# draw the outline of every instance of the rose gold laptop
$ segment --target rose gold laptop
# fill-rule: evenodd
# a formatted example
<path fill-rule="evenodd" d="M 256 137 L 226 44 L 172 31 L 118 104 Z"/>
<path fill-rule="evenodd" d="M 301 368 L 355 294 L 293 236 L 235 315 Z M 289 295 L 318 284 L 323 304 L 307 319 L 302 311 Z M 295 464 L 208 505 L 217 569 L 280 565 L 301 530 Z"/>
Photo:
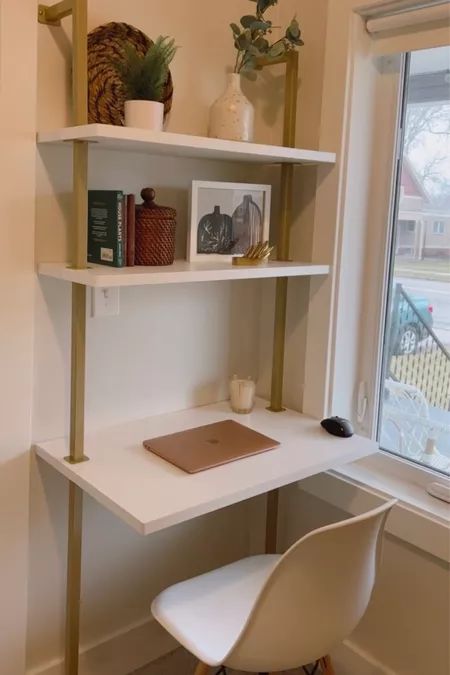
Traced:
<path fill-rule="evenodd" d="M 274 449 L 280 445 L 280 443 L 249 428 L 232 420 L 223 421 L 144 441 L 143 445 L 148 450 L 188 473 L 195 473 L 240 459 Z"/>

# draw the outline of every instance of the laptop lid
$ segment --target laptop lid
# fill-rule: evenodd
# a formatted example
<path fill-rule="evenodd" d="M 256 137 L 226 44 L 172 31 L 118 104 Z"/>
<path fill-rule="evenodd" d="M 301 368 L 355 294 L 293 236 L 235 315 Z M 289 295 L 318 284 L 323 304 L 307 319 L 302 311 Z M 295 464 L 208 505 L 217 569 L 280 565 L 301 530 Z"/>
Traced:
<path fill-rule="evenodd" d="M 189 473 L 195 473 L 240 459 L 274 449 L 279 446 L 279 442 L 232 420 L 226 420 L 147 440 L 143 442 L 145 448 L 179 468 Z"/>

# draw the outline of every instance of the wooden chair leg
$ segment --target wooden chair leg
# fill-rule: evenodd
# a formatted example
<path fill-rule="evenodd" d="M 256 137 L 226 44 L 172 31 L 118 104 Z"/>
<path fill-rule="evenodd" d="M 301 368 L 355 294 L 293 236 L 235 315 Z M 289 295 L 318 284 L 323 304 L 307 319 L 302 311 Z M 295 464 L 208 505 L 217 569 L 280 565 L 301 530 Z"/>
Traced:
<path fill-rule="evenodd" d="M 330 656 L 327 655 L 321 659 L 320 663 L 322 670 L 323 675 L 335 675 L 335 670 L 334 670 Z"/>
<path fill-rule="evenodd" d="M 194 675 L 208 675 L 210 670 L 210 667 L 206 664 L 199 662 L 196 667 Z"/>

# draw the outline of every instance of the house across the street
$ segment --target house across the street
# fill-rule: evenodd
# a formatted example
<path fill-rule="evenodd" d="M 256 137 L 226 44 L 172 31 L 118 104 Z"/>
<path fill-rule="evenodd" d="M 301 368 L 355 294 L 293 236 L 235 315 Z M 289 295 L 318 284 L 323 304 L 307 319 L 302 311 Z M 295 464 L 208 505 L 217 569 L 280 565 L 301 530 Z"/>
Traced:
<path fill-rule="evenodd" d="M 443 199 L 429 196 L 422 182 L 409 161 L 405 158 L 401 178 L 401 192 L 399 208 L 397 243 L 396 255 L 402 255 L 418 260 L 426 258 L 445 258 L 450 260 L 450 195 Z"/>

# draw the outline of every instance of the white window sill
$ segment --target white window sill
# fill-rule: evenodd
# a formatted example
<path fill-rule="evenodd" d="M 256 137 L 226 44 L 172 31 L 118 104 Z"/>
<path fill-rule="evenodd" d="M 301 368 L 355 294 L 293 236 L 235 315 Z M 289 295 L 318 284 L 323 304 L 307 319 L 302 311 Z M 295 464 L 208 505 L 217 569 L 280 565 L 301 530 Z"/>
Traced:
<path fill-rule="evenodd" d="M 423 469 L 417 468 L 402 460 L 380 452 L 375 455 L 332 471 L 305 480 L 298 484 L 300 488 L 352 514 L 358 514 L 377 506 L 382 501 L 393 497 L 400 500 L 388 521 L 387 530 L 390 534 L 450 563 L 450 505 L 427 494 L 426 485 L 436 479 L 436 474 Z"/>

